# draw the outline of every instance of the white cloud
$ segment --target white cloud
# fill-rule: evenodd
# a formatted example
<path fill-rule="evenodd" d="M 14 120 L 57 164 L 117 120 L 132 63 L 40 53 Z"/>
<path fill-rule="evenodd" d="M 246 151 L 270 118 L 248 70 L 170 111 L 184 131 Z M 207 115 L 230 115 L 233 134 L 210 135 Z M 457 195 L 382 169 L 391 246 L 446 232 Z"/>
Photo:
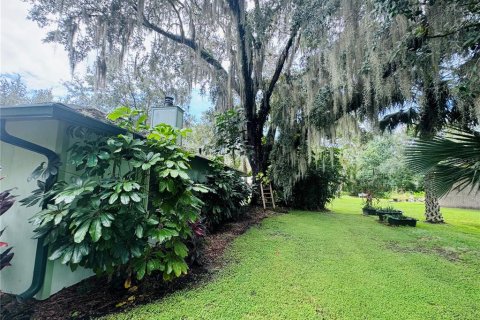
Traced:
<path fill-rule="evenodd" d="M 61 83 L 71 79 L 67 53 L 62 46 L 57 44 L 43 43 L 47 30 L 41 28 L 34 22 L 27 19 L 29 4 L 15 0 L 2 0 L 0 4 L 0 73 L 16 73 L 20 74 L 30 89 L 41 89 L 52 88 L 55 96 L 64 95 L 65 91 Z M 83 70 L 81 65 L 78 70 Z"/>

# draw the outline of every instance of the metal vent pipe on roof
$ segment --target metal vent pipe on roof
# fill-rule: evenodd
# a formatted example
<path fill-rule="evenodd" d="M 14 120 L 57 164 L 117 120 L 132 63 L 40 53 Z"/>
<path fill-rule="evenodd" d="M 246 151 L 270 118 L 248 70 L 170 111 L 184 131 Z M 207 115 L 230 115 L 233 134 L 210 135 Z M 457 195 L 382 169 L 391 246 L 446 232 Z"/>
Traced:
<path fill-rule="evenodd" d="M 166 107 L 173 107 L 174 98 L 170 96 L 165 96 L 164 105 Z"/>

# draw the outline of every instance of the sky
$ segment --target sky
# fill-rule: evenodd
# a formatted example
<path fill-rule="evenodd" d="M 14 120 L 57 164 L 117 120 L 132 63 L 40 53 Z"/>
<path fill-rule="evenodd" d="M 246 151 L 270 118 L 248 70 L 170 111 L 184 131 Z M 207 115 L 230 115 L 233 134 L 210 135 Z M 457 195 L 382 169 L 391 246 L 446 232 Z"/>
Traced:
<path fill-rule="evenodd" d="M 49 43 L 43 43 L 42 39 L 46 37 L 47 29 L 42 29 L 34 22 L 27 19 L 28 11 L 30 5 L 19 0 L 0 0 L 0 73 L 5 74 L 19 73 L 29 89 L 51 89 L 55 97 L 62 97 L 66 92 L 61 82 L 71 80 L 71 76 L 67 53 L 61 45 Z M 200 95 L 198 90 L 193 89 L 192 98 L 190 104 L 190 113 L 199 118 L 201 114 L 211 106 L 208 97 Z M 76 75 L 83 75 L 88 65 L 94 61 L 87 61 L 76 66 Z"/>

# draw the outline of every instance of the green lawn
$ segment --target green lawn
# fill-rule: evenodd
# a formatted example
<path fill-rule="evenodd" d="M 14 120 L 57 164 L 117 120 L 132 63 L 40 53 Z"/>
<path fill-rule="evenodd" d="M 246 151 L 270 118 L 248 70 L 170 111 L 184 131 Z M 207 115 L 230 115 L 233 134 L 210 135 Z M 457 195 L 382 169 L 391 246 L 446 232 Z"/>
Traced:
<path fill-rule="evenodd" d="M 195 288 L 178 292 L 160 301 L 112 316 L 111 319 L 472 319 L 480 319 L 480 211 L 455 209 L 443 209 L 446 225 L 435 225 L 419 222 L 417 228 L 400 227 L 394 228 L 377 223 L 375 218 L 361 216 L 361 200 L 347 197 L 334 201 L 330 213 L 296 212 L 267 219 L 259 226 L 251 229 L 232 244 L 226 258 L 231 262 L 211 280 Z M 422 218 L 422 204 L 401 203 L 394 206 L 405 210 L 406 215 Z"/>

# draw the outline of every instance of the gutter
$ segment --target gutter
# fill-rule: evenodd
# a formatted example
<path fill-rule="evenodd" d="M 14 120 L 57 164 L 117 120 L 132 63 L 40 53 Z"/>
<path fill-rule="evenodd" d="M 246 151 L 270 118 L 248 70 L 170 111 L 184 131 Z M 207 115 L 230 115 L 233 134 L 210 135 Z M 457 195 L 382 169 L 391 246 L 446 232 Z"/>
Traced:
<path fill-rule="evenodd" d="M 32 282 L 29 288 L 24 292 L 18 295 L 19 300 L 31 299 L 35 294 L 39 292 L 44 283 L 47 260 L 49 247 L 44 245 L 45 236 L 38 238 L 36 250 Z M 58 161 L 59 157 L 55 152 L 49 149 L 33 143 L 11 135 L 6 130 L 6 120 L 1 119 L 0 128 L 0 140 L 4 142 L 42 155 L 46 157 L 48 161 L 47 165 L 52 162 Z M 45 182 L 45 187 L 47 191 L 52 187 L 58 176 L 49 176 Z M 46 209 L 48 200 L 42 204 L 42 209 Z"/>
<path fill-rule="evenodd" d="M 109 123 L 91 115 L 86 115 L 80 111 L 89 109 L 76 109 L 60 103 L 47 103 L 45 104 L 19 105 L 7 106 L 0 106 L 0 115 L 2 120 L 14 121 L 35 120 L 44 120 L 53 119 L 66 121 L 77 126 L 89 128 L 96 132 L 107 133 L 114 135 L 125 133 L 125 130 L 111 123 Z"/>

